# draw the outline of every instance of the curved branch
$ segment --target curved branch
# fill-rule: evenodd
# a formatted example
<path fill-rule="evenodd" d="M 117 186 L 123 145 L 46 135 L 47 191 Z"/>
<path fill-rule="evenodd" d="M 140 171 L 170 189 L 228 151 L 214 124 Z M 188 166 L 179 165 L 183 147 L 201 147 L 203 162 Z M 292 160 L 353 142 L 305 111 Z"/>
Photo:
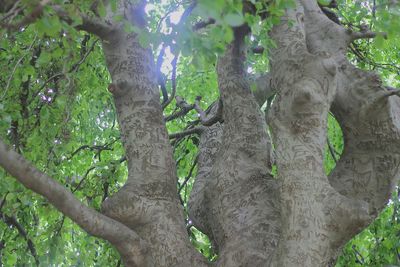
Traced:
<path fill-rule="evenodd" d="M 37 20 L 42 16 L 46 6 L 49 5 L 61 19 L 71 25 L 74 21 L 65 10 L 62 6 L 58 5 L 50 5 L 50 0 L 43 0 L 38 2 L 36 7 L 28 14 L 23 17 L 19 22 L 13 23 L 0 22 L 0 26 L 9 30 L 17 30 L 28 25 L 33 23 Z M 82 19 L 82 23 L 74 27 L 78 30 L 83 30 L 96 35 L 102 38 L 102 39 L 106 39 L 107 35 L 113 30 L 112 25 L 103 20 L 98 17 L 90 16 L 82 13 L 78 14 Z M 20 8 L 19 11 L 23 10 L 23 8 Z"/>
<path fill-rule="evenodd" d="M 194 109 L 194 105 L 191 105 L 186 102 L 182 97 L 178 96 L 176 96 L 175 99 L 177 108 L 181 108 L 179 109 L 181 110 L 173 112 L 172 114 L 165 117 L 164 118 L 164 119 L 166 122 L 171 121 L 180 117 L 182 117 L 186 115 L 189 112 Z"/>
<path fill-rule="evenodd" d="M 14 177 L 27 188 L 43 196 L 61 212 L 70 218 L 86 231 L 90 234 L 107 240 L 111 243 L 118 249 L 125 261 L 125 264 L 135 266 L 143 266 L 144 256 L 147 246 L 143 240 L 132 230 L 126 226 L 88 207 L 81 202 L 70 192 L 58 182 L 36 168 L 19 154 L 11 149 L 0 139 L 0 165 L 10 174 Z"/>
<path fill-rule="evenodd" d="M 210 112 L 210 114 L 208 114 L 200 107 L 200 103 L 198 102 L 202 99 L 200 98 L 202 97 L 198 96 L 195 101 L 194 108 L 198 113 L 200 118 L 201 124 L 205 126 L 210 126 L 214 124 L 222 119 L 222 107 L 223 105 L 221 100 L 219 100 L 216 104 L 216 111 L 214 112 Z"/>
<path fill-rule="evenodd" d="M 168 95 L 165 84 L 165 81 L 161 71 L 161 67 L 163 62 L 163 58 L 165 53 L 165 45 L 163 45 L 157 58 L 157 62 L 156 64 L 157 70 L 156 68 L 158 82 L 160 86 L 163 98 L 162 104 L 163 102 L 163 104 L 167 102 L 168 100 Z"/>
<path fill-rule="evenodd" d="M 74 27 L 78 30 L 83 30 L 89 33 L 94 34 L 98 36 L 102 39 L 106 39 L 109 35 L 114 29 L 113 25 L 109 22 L 107 22 L 100 18 L 99 17 L 91 16 L 82 13 L 78 14 L 82 19 L 82 23 Z M 65 21 L 66 23 L 71 24 L 74 22 L 65 10 L 61 7 L 56 5 L 52 7 L 60 18 L 60 19 Z"/>

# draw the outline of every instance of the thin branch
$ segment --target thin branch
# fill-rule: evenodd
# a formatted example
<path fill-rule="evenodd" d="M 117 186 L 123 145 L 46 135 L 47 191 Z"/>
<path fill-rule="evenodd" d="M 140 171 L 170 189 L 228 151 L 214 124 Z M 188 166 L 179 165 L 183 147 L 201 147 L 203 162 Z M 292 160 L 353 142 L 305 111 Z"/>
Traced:
<path fill-rule="evenodd" d="M 167 101 L 162 104 L 163 109 L 165 109 L 172 101 L 172 99 L 174 99 L 176 92 L 176 75 L 177 61 L 179 56 L 179 52 L 174 58 L 171 63 L 173 68 L 172 71 L 171 84 L 172 82 L 172 90 L 171 94 L 168 98 Z"/>
<path fill-rule="evenodd" d="M 89 55 L 94 49 L 96 44 L 99 40 L 100 39 L 96 39 L 92 44 L 90 48 L 87 51 L 81 58 L 81 59 L 72 66 L 69 72 L 73 72 L 78 70 L 80 66 L 86 59 Z"/>
<path fill-rule="evenodd" d="M 168 94 L 166 88 L 165 81 L 163 75 L 161 71 L 161 67 L 163 62 L 163 58 L 165 53 L 165 45 L 163 45 L 157 58 L 157 65 L 156 63 L 157 70 L 158 82 L 160 86 L 162 92 L 163 100 L 162 104 L 166 103 L 168 100 Z"/>
<path fill-rule="evenodd" d="M 176 103 L 176 105 L 180 110 L 176 112 L 174 112 L 170 115 L 164 118 L 165 121 L 167 122 L 183 116 L 184 116 L 190 111 L 194 109 L 194 104 L 191 105 L 186 102 L 182 97 L 178 96 L 175 97 Z"/>
<path fill-rule="evenodd" d="M 116 139 L 108 143 L 107 143 L 103 145 L 95 145 L 91 146 L 87 145 L 83 145 L 81 146 L 73 152 L 70 156 L 66 158 L 66 160 L 70 160 L 71 159 L 78 153 L 83 150 L 88 149 L 92 151 L 97 151 L 96 154 L 97 154 L 102 151 L 107 150 L 112 150 L 112 146 L 111 148 L 110 146 L 115 143 L 118 139 Z"/>
<path fill-rule="evenodd" d="M 188 135 L 197 134 L 201 134 L 202 131 L 204 131 L 204 127 L 200 126 L 201 127 L 196 127 L 192 128 L 179 132 L 171 134 L 169 134 L 169 139 L 175 139 L 182 138 Z"/>
<path fill-rule="evenodd" d="M 29 162 L 20 155 L 8 147 L 0 139 L 0 164 L 8 173 L 14 177 L 27 188 L 43 196 L 62 213 L 69 217 L 90 234 L 94 236 L 106 239 L 117 248 L 125 260 L 127 265 L 130 264 L 138 266 L 143 266 L 144 262 L 144 255 L 146 251 L 147 244 L 131 229 L 124 225 L 104 215 L 85 205 L 80 201 L 68 190 L 58 182 L 36 168 Z"/>
<path fill-rule="evenodd" d="M 9 193 L 10 192 L 6 192 L 6 193 L 3 198 L 0 204 L 0 209 L 1 211 L 6 201 L 6 198 Z"/>
<path fill-rule="evenodd" d="M 88 176 L 88 175 L 91 171 L 95 169 L 95 167 L 92 167 L 88 169 L 85 174 L 77 185 L 71 192 L 74 193 L 79 189 Z"/>
<path fill-rule="evenodd" d="M 198 114 L 202 122 L 206 120 L 207 115 L 204 111 L 200 106 L 200 104 L 201 96 L 197 96 L 195 100 L 195 102 L 194 107 Z"/>
<path fill-rule="evenodd" d="M 11 74 L 7 82 L 7 84 L 5 88 L 4 92 L 1 98 L 1 100 L 4 100 L 6 94 L 10 86 L 11 82 L 12 79 L 17 68 L 21 62 L 29 52 L 32 48 L 37 39 L 37 35 L 35 35 L 34 39 L 31 44 L 27 50 L 27 52 L 19 59 L 15 65 Z"/>
<path fill-rule="evenodd" d="M 365 262 L 364 258 L 361 253 L 357 250 L 355 245 L 353 245 L 352 248 L 355 254 L 356 260 L 359 263 L 363 265 L 365 264 Z"/>
<path fill-rule="evenodd" d="M 161 26 L 163 21 L 172 13 L 177 10 L 180 5 L 178 4 L 179 5 L 174 5 L 170 7 L 168 11 L 162 16 L 164 17 L 161 17 L 157 24 L 156 31 L 158 33 L 160 32 Z"/>
<path fill-rule="evenodd" d="M 10 17 L 13 16 L 13 17 L 17 15 L 18 14 L 22 11 L 22 8 L 17 6 L 20 4 L 21 0 L 18 0 L 17 2 L 16 0 L 12 7 L 8 9 L 2 10 L 2 12 L 7 12 L 0 20 L 0 21 L 4 21 Z"/>
<path fill-rule="evenodd" d="M 367 39 L 374 38 L 379 35 L 383 36 L 386 40 L 387 38 L 387 33 L 383 32 L 375 32 L 371 31 L 365 27 L 369 27 L 365 25 L 360 25 L 361 31 L 355 32 L 350 30 L 348 31 L 351 39 L 351 42 L 358 39 Z"/>
<path fill-rule="evenodd" d="M 66 216 L 63 214 L 60 225 L 59 226 L 55 233 L 55 236 L 59 236 L 63 227 L 65 220 Z"/>
<path fill-rule="evenodd" d="M 163 109 L 164 109 L 171 103 L 175 96 L 176 92 L 176 74 L 177 64 L 180 52 L 176 50 L 175 54 L 176 53 L 171 63 L 172 67 L 172 77 L 171 75 L 172 90 L 171 94 L 167 100 L 167 101 L 162 104 Z M 177 25 L 177 27 L 178 27 L 182 26 L 197 4 L 196 0 L 189 5 L 189 6 L 183 13 Z"/>
<path fill-rule="evenodd" d="M 5 214 L 0 211 L 0 217 L 8 226 L 16 228 L 20 236 L 24 238 L 31 253 L 31 254 L 35 260 L 36 265 L 39 266 L 40 262 L 37 254 L 35 246 L 31 239 L 29 238 L 27 233 L 23 226 L 20 224 L 14 216 L 9 216 Z M 2 208 L 5 202 L 5 197 L 4 196 L 1 206 Z M 6 195 L 7 196 L 8 192 Z"/>
<path fill-rule="evenodd" d="M 218 105 L 216 113 L 211 115 L 212 116 L 207 115 L 205 111 L 203 111 L 201 107 L 199 101 L 202 99 L 200 98 L 202 97 L 198 96 L 195 101 L 195 110 L 198 112 L 202 125 L 206 126 L 210 126 L 214 124 L 222 119 L 222 101 L 218 101 L 216 104 Z"/>
<path fill-rule="evenodd" d="M 83 30 L 96 35 L 103 39 L 107 38 L 109 34 L 113 29 L 112 25 L 108 22 L 104 21 L 98 17 L 90 16 L 82 13 L 78 14 L 82 19 L 82 23 L 74 27 L 78 30 Z M 14 30 L 14 31 L 33 23 L 40 18 L 43 14 L 44 9 L 52 0 L 41 0 L 37 5 L 32 11 L 24 17 L 18 22 L 14 23 L 6 23 L 2 21 L 0 22 L 0 26 L 9 30 Z M 64 9 L 64 8 L 58 5 L 51 5 L 51 7 L 59 17 L 62 20 L 69 24 L 75 23 L 69 15 Z"/>
<path fill-rule="evenodd" d="M 109 36 L 109 35 L 114 29 L 113 25 L 109 21 L 105 21 L 99 17 L 91 16 L 81 13 L 77 14 L 82 18 L 82 23 L 74 27 L 78 30 L 82 30 L 94 34 L 98 36 L 105 41 Z M 59 17 L 67 23 L 70 24 L 74 23 L 74 22 L 69 15 L 61 6 L 53 5 L 52 7 Z"/>
<path fill-rule="evenodd" d="M 178 191 L 179 196 L 182 190 L 186 185 L 192 176 L 193 171 L 197 164 L 198 160 L 198 156 L 197 156 L 191 167 L 187 176 L 186 176 L 184 181 L 180 186 L 178 190 Z"/>
<path fill-rule="evenodd" d="M 395 72 L 397 72 L 400 76 L 400 66 L 398 66 L 392 63 L 377 63 L 363 55 L 359 49 L 357 48 L 355 43 L 353 41 L 352 45 L 349 46 L 351 51 L 352 51 L 357 58 L 361 61 L 363 61 L 372 66 L 375 68 L 378 68 L 388 70 Z"/>
<path fill-rule="evenodd" d="M 209 20 L 203 21 L 197 22 L 197 23 L 193 25 L 192 29 L 193 31 L 197 31 L 208 26 L 216 23 L 216 20 L 212 18 L 207 19 Z"/>
<path fill-rule="evenodd" d="M 100 39 L 96 39 L 92 44 L 88 51 L 80 58 L 78 62 L 77 62 L 73 65 L 72 66 L 67 73 L 71 73 L 77 71 L 82 63 L 86 60 L 89 55 L 94 49 L 95 45 L 99 40 Z M 32 98 L 33 99 L 46 87 L 48 83 L 60 77 L 66 76 L 66 73 L 62 72 L 61 72 L 53 75 L 44 82 L 44 83 L 35 94 Z"/>
<path fill-rule="evenodd" d="M 336 163 L 337 163 L 336 152 L 334 148 L 330 142 L 329 138 L 327 138 L 327 142 L 330 153 L 335 162 Z"/>
<path fill-rule="evenodd" d="M 44 7 L 52 1 L 50 0 L 41 0 L 36 6 L 32 11 L 32 12 L 28 14 L 18 22 L 13 24 L 10 23 L 0 22 L 0 26 L 9 30 L 17 30 L 30 24 L 34 22 L 42 15 Z"/>

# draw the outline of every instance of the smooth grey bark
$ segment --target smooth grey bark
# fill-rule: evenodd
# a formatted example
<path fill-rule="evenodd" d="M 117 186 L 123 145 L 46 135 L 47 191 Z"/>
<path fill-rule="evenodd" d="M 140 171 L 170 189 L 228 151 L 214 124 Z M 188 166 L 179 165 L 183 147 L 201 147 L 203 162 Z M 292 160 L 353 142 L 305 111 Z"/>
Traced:
<path fill-rule="evenodd" d="M 206 149 L 211 143 L 204 143 L 203 134 L 200 151 L 201 161 L 203 156 L 210 162 L 214 162 L 211 169 L 205 164 L 199 165 L 199 171 L 194 188 L 195 193 L 190 202 L 190 208 L 197 208 L 192 218 L 198 227 L 210 233 L 218 254 L 217 266 L 263 266 L 267 265 L 277 244 L 279 233 L 280 212 L 278 190 L 278 183 L 269 173 L 271 144 L 266 131 L 267 128 L 259 107 L 251 92 L 244 68 L 245 53 L 244 39 L 247 29 L 238 27 L 235 31 L 235 39 L 228 47 L 224 55 L 219 59 L 217 68 L 219 89 L 223 105 L 223 132 L 218 154 Z M 203 192 L 204 202 L 198 197 L 198 190 Z M 207 139 L 217 128 L 205 133 Z M 199 208 L 198 202 L 202 203 Z"/>
<path fill-rule="evenodd" d="M 271 64 L 272 86 L 278 91 L 271 115 L 271 122 L 276 148 L 278 175 L 283 185 L 281 189 L 282 209 L 282 235 L 273 266 L 322 266 L 333 265 L 341 247 L 372 220 L 387 201 L 398 177 L 399 155 L 391 148 L 387 150 L 379 146 L 377 130 L 385 141 L 397 147 L 399 140 L 398 119 L 391 114 L 398 109 L 398 99 L 388 99 L 381 83 L 375 74 L 358 70 L 345 59 L 346 47 L 356 38 L 374 36 L 370 33 L 353 33 L 329 20 L 322 12 L 315 1 L 309 0 L 297 1 L 297 8 L 288 12 L 282 19 L 282 23 L 273 29 L 271 36 L 277 43 L 277 48 L 272 53 Z M 342 126 L 346 143 L 344 155 L 328 179 L 322 166 L 326 136 L 326 118 L 333 102 L 332 110 Z M 378 130 L 379 125 L 383 122 L 388 126 Z M 294 23 L 293 27 L 288 27 L 288 19 Z M 388 169 L 381 173 L 382 166 Z"/>
<path fill-rule="evenodd" d="M 37 169 L 19 154 L 6 145 L 0 139 L 0 164 L 7 172 L 13 176 L 27 188 L 43 196 L 59 210 L 64 214 L 69 217 L 90 234 L 107 240 L 116 247 L 127 264 L 134 266 L 143 266 L 148 248 L 148 244 L 136 234 L 137 233 L 127 227 L 123 224 L 104 215 L 85 205 L 73 196 L 73 194 L 62 185 L 42 172 Z"/>
<path fill-rule="evenodd" d="M 198 172 L 189 202 L 189 213 L 194 225 L 209 236 L 219 256 L 216 263 L 209 263 L 190 245 L 185 226 L 183 212 L 177 197 L 175 165 L 160 102 L 153 56 L 150 50 L 141 47 L 136 34 L 124 32 L 122 24 L 113 21 L 113 15 L 123 14 L 130 23 L 142 29 L 146 27 L 143 12 L 145 2 L 126 1 L 121 1 L 115 14 L 109 7 L 106 19 L 87 20 L 80 28 L 98 34 L 102 39 L 106 62 L 113 81 L 109 88 L 114 97 L 122 139 L 128 162 L 129 178 L 122 189 L 104 201 L 101 214 L 83 205 L 66 189 L 36 169 L 15 152 L 0 143 L 0 165 L 27 187 L 44 196 L 56 207 L 90 233 L 110 241 L 119 251 L 126 266 L 328 266 L 333 264 L 341 247 L 372 220 L 385 205 L 393 187 L 398 181 L 400 160 L 399 101 L 382 83 L 376 74 L 357 69 L 348 62 L 345 55 L 347 47 L 354 39 L 374 37 L 374 33 L 368 32 L 354 33 L 331 21 L 322 13 L 315 0 L 298 0 L 296 9 L 286 11 L 279 25 L 275 26 L 270 35 L 278 45 L 271 53 L 271 71 L 257 80 L 258 90 L 252 94 L 244 66 L 246 60 L 244 38 L 248 31 L 245 26 L 234 28 L 235 38 L 218 60 L 217 69 L 219 90 L 222 104 L 223 121 L 208 125 L 209 119 L 201 118 L 205 125 L 201 127 L 198 161 Z M 342 127 L 345 140 L 344 154 L 331 174 L 327 176 L 322 168 L 326 135 L 326 122 L 329 110 L 334 113 Z M 267 96 L 277 93 L 269 118 L 275 147 L 278 181 L 270 175 L 272 148 L 265 120 L 259 108 Z"/>
<path fill-rule="evenodd" d="M 143 48 L 139 43 L 137 34 L 125 32 L 122 27 L 118 27 L 103 43 L 103 47 L 107 65 L 113 81 L 109 88 L 114 97 L 121 133 L 121 137 L 125 150 L 128 163 L 128 180 L 121 190 L 104 201 L 102 209 L 106 215 L 123 223 L 135 231 L 148 243 L 151 248 L 146 256 L 146 266 L 189 266 L 193 264 L 197 266 L 206 266 L 206 261 L 191 245 L 186 230 L 182 208 L 178 199 L 176 184 L 177 180 L 175 165 L 163 116 L 153 56 L 150 49 Z M 122 1 L 120 14 L 124 14 L 125 10 L 130 10 L 130 14 L 126 18 L 134 25 L 138 27 L 144 27 L 144 4 L 133 5 L 128 1 Z"/>

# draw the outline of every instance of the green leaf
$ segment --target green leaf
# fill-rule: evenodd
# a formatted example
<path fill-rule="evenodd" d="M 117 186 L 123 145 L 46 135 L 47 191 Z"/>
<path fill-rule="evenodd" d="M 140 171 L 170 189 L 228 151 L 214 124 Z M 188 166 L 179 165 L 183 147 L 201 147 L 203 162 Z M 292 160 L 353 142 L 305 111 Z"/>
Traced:
<path fill-rule="evenodd" d="M 225 22 L 229 25 L 235 27 L 242 25 L 244 23 L 244 19 L 242 14 L 238 13 L 229 13 L 223 17 L 224 22 Z"/>
<path fill-rule="evenodd" d="M 383 48 L 385 44 L 385 40 L 383 36 L 379 34 L 375 37 L 374 42 L 375 46 L 378 48 Z"/>
<path fill-rule="evenodd" d="M 318 0 L 318 3 L 324 6 L 326 6 L 330 4 L 332 0 Z"/>
<path fill-rule="evenodd" d="M 102 16 L 103 18 L 105 17 L 107 12 L 106 9 L 105 5 L 104 5 L 103 1 L 98 1 L 97 4 L 98 2 L 97 10 L 101 18 Z"/>
<path fill-rule="evenodd" d="M 43 107 L 40 112 L 40 116 L 41 120 L 45 121 L 49 119 L 50 115 L 49 110 L 45 107 Z"/>
<path fill-rule="evenodd" d="M 8 257 L 5 257 L 5 260 L 8 266 L 14 266 L 16 264 L 17 260 L 17 254 L 15 253 L 11 253 L 6 256 Z"/>
<path fill-rule="evenodd" d="M 45 51 L 43 51 L 40 56 L 37 62 L 38 65 L 48 65 L 46 64 L 50 63 L 51 59 L 51 54 Z"/>

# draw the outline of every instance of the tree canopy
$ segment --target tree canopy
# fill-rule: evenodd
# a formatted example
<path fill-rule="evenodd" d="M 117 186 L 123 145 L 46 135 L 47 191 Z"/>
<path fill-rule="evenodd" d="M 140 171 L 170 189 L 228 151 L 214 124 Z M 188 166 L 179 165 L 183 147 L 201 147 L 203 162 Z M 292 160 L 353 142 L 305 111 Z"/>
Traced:
<path fill-rule="evenodd" d="M 51 1 L 0 1 L 0 71 L 0 137 L 39 169 L 67 187 L 78 199 L 96 210 L 100 210 L 102 202 L 122 187 L 127 179 L 128 171 L 113 99 L 109 86 L 111 82 L 99 37 L 76 27 L 82 23 L 81 14 L 106 16 L 106 7 L 102 1 L 71 1 L 59 0 Z M 247 23 L 251 29 L 251 35 L 245 40 L 248 45 L 247 71 L 251 77 L 251 88 L 257 87 L 257 82 L 269 69 L 269 49 L 277 45 L 267 36 L 273 25 L 278 24 L 285 9 L 293 7 L 293 0 L 254 1 L 235 1 L 215 0 L 187 1 L 149 1 L 146 5 L 147 31 L 125 22 L 123 17 L 113 18 L 124 24 L 125 31 L 138 34 L 142 46 L 151 48 L 155 58 L 164 114 L 177 168 L 177 186 L 190 240 L 197 249 L 210 260 L 218 258 L 207 236 L 194 227 L 188 215 L 187 204 L 197 170 L 198 136 L 185 133 L 192 130 L 218 100 L 216 60 L 233 38 L 232 28 Z M 118 266 L 122 265 L 118 251 L 107 242 L 91 236 L 42 197 L 25 188 L 4 170 L 0 168 L 0 259 L 3 266 Z M 374 39 L 362 39 L 352 42 L 347 57 L 359 68 L 378 72 L 384 83 L 396 88 L 400 87 L 400 5 L 398 1 L 376 0 L 338 0 L 336 8 L 329 8 L 329 12 L 347 28 L 360 31 L 370 29 L 378 33 Z M 400 265 L 400 190 L 398 186 L 385 209 L 373 223 L 345 246 L 336 266 L 367 266 Z M 341 128 L 331 113 L 328 119 L 328 143 L 325 149 L 324 170 L 329 173 L 343 152 L 343 138 Z M 261 109 L 268 109 L 275 96 L 271 95 Z M 329 6 L 331 1 L 319 0 L 320 6 Z M 255 8 L 255 13 L 242 13 L 245 8 Z M 117 5 L 117 1 L 110 0 L 111 6 Z"/>

